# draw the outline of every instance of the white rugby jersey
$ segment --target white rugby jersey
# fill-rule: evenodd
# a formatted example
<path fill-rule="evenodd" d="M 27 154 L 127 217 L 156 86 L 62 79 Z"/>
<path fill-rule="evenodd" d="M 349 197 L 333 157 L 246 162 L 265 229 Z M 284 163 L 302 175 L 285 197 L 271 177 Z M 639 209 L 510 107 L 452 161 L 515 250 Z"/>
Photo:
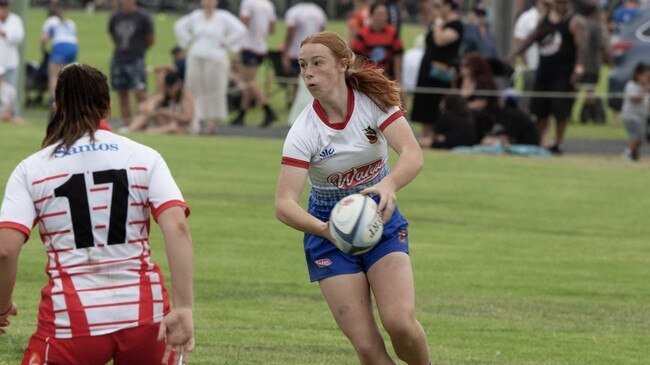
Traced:
<path fill-rule="evenodd" d="M 57 16 L 52 16 L 46 19 L 42 27 L 42 33 L 47 34 L 53 45 L 65 43 L 70 44 L 77 45 L 78 43 L 75 23 L 69 19 L 62 19 Z"/>
<path fill-rule="evenodd" d="M 37 332 L 47 337 L 64 338 L 101 335 L 136 326 L 160 322 L 170 307 L 160 268 L 151 261 L 149 238 L 150 214 L 155 218 L 164 210 L 173 206 L 182 206 L 188 216 L 189 210 L 163 158 L 152 149 L 105 130 L 97 130 L 94 143 L 86 136 L 81 138 L 69 149 L 62 148 L 53 153 L 54 145 L 40 150 L 21 162 L 10 175 L 0 213 L 0 227 L 17 229 L 29 236 L 32 227 L 38 224 L 40 236 L 47 254 L 46 272 L 49 278 L 48 284 L 43 288 L 38 317 L 39 323 Z"/>
<path fill-rule="evenodd" d="M 349 88 L 348 97 L 348 114 L 343 123 L 330 124 L 325 112 L 319 102 L 315 100 L 305 108 L 295 121 L 286 138 L 283 150 L 282 163 L 308 169 L 311 188 L 309 210 L 318 216 L 327 217 L 332 207 L 343 197 L 360 191 L 377 183 L 389 173 L 388 158 L 388 144 L 382 131 L 404 114 L 397 106 L 391 107 L 386 114 L 369 98 L 361 92 Z"/>
<path fill-rule="evenodd" d="M 244 0 L 241 4 L 239 17 L 248 19 L 248 33 L 244 44 L 243 49 L 251 51 L 258 54 L 266 54 L 268 51 L 268 38 L 271 24 L 277 20 L 275 7 L 271 1 L 267 0 Z"/>
<path fill-rule="evenodd" d="M 288 54 L 291 59 L 297 59 L 299 55 L 301 42 L 307 37 L 324 29 L 327 22 L 327 16 L 321 7 L 315 4 L 306 2 L 297 4 L 288 9 L 285 15 L 285 26 L 288 28 L 295 28 L 294 36 L 289 45 L 286 45 Z"/>

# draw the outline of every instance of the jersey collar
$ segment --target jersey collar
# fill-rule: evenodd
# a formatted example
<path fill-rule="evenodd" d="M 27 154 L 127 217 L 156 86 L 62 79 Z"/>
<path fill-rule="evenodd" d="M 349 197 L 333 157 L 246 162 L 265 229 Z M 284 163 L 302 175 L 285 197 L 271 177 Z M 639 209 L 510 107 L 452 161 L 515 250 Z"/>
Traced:
<path fill-rule="evenodd" d="M 105 119 L 101 119 L 98 126 L 98 130 L 112 131 L 112 129 L 110 125 L 109 125 Z"/>
<path fill-rule="evenodd" d="M 322 122 L 329 127 L 336 130 L 343 130 L 347 125 L 351 117 L 354 110 L 355 102 L 355 98 L 354 93 L 352 88 L 348 86 L 347 110 L 347 114 L 345 118 L 342 122 L 333 124 L 330 122 L 324 109 L 318 100 L 314 98 L 313 107 L 316 113 Z"/>

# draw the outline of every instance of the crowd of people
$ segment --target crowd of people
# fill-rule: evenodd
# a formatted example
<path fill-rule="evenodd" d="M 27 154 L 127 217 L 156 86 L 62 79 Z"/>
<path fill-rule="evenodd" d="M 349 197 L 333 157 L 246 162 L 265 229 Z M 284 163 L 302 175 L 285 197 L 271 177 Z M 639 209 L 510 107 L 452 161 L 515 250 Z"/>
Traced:
<path fill-rule="evenodd" d="M 481 144 L 496 140 L 523 140 L 513 132 L 527 129 L 531 122 L 537 126 L 537 142 L 553 153 L 561 154 L 577 91 L 584 90 L 584 101 L 580 115 L 582 122 L 604 123 L 606 118 L 605 102 L 595 94 L 602 63 L 612 64 L 609 45 L 636 16 L 646 1 L 548 0 L 520 1 L 524 6 L 514 25 L 511 55 L 498 48 L 493 29 L 496 18 L 493 9 L 480 0 L 472 1 L 470 9 L 462 9 L 459 0 L 434 0 L 402 1 L 354 0 L 348 16 L 344 40 L 356 54 L 366 60 L 366 67 L 378 68 L 402 86 L 403 105 L 411 122 L 421 124 L 422 131 L 418 141 L 422 148 L 448 148 Z M 150 14 L 138 7 L 136 0 L 116 0 L 108 28 L 114 47 L 110 71 L 111 86 L 118 96 L 120 130 L 204 134 L 217 134 L 219 125 L 245 126 L 248 111 L 255 107 L 262 107 L 263 117 L 257 126 L 268 127 L 279 118 L 258 81 L 258 71 L 269 52 L 268 38 L 275 30 L 278 17 L 274 3 L 268 0 L 243 0 L 237 15 L 223 9 L 217 0 L 202 0 L 199 8 L 178 20 L 173 27 L 179 45 L 173 49 L 171 64 L 155 67 L 156 88 L 153 95 L 147 95 L 146 53 L 155 41 L 155 30 Z M 289 76 L 291 107 L 288 124 L 292 123 L 311 98 L 305 85 L 297 80 L 300 70 L 297 60 L 301 40 L 326 28 L 328 18 L 324 10 L 312 1 L 293 1 L 284 16 L 286 31 L 279 49 L 283 76 Z M 24 27 L 20 18 L 9 11 L 9 0 L 0 0 L 0 48 L 1 90 L 2 120 L 19 122 L 20 109 L 15 94 L 18 47 L 24 39 Z M 78 44 L 75 23 L 64 15 L 64 8 L 57 6 L 52 9 L 42 28 L 41 48 L 48 56 L 49 96 L 53 101 L 58 71 L 65 65 L 76 61 Z M 441 144 L 445 137 L 437 126 L 445 102 L 467 108 L 468 123 L 446 125 L 443 129 L 470 128 L 474 138 L 451 139 Z M 411 48 L 403 42 L 400 32 L 406 8 L 417 7 L 422 32 Z M 160 104 L 176 79 L 181 80 L 175 107 Z M 519 98 L 509 94 L 508 103 L 499 95 L 513 87 L 515 76 L 523 81 Z M 514 107 L 524 111 L 520 119 L 527 127 L 515 127 L 507 117 Z M 241 97 L 233 102 L 229 92 L 238 89 Z M 460 95 L 465 101 L 448 100 L 447 95 Z M 547 133 L 552 121 L 555 125 L 555 134 Z M 624 108 L 620 120 L 629 119 Z M 236 116 L 227 121 L 233 108 Z"/>

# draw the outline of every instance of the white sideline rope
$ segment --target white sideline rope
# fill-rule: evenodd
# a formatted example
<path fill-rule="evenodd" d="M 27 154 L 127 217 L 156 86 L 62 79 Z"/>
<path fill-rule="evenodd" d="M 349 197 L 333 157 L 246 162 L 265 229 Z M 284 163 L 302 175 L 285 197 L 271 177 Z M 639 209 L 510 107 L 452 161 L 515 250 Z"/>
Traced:
<path fill-rule="evenodd" d="M 471 95 L 482 96 L 488 96 L 501 97 L 506 95 L 511 95 L 520 98 L 530 98 L 535 97 L 542 98 L 576 98 L 585 91 L 583 89 L 570 92 L 558 92 L 536 91 L 520 91 L 509 88 L 507 93 L 503 90 L 474 90 Z M 450 95 L 461 95 L 461 89 L 426 87 L 417 87 L 407 91 L 411 93 Z M 593 93 L 594 97 L 609 98 L 625 98 L 625 92 L 598 92 L 594 90 Z M 282 84 L 296 84 L 299 78 L 282 77 L 275 77 L 276 82 Z"/>

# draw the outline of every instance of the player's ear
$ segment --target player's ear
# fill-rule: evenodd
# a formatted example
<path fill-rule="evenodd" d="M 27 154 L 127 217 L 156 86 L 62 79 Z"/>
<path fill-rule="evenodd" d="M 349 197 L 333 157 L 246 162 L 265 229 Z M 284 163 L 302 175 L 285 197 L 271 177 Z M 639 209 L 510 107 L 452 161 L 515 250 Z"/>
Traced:
<path fill-rule="evenodd" d="M 343 72 L 347 71 L 349 63 L 350 60 L 347 58 L 342 58 L 339 64 L 339 70 Z"/>

